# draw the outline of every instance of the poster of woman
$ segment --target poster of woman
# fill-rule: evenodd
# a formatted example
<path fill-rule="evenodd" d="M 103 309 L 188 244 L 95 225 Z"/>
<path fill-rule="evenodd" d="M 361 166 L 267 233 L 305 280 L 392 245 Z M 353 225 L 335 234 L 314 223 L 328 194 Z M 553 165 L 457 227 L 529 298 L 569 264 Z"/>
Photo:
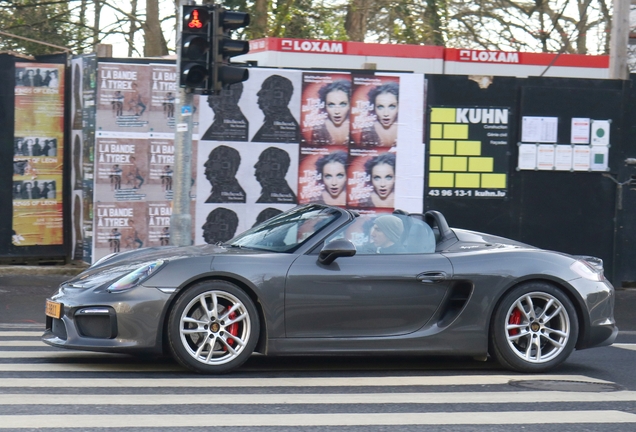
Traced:
<path fill-rule="evenodd" d="M 399 77 L 391 76 L 353 76 L 352 111 L 352 118 L 351 135 L 356 146 L 373 147 L 393 147 L 397 145 L 398 134 L 399 104 Z"/>
<path fill-rule="evenodd" d="M 347 202 L 346 197 L 347 170 L 348 158 L 347 147 L 339 146 L 331 146 L 329 147 L 301 147 L 300 154 L 298 186 L 299 194 L 299 203 L 308 203 L 315 202 L 346 207 Z"/>
<path fill-rule="evenodd" d="M 303 77 L 303 85 L 301 115 L 301 121 L 302 143 L 315 146 L 334 145 L 348 145 L 350 138 L 351 86 L 351 78 L 349 74 L 330 74 L 310 73 L 304 72 Z"/>
<path fill-rule="evenodd" d="M 359 149 L 353 148 L 350 150 L 351 156 L 351 162 L 348 172 L 348 206 L 356 208 L 395 208 L 396 153 L 379 149 Z"/>

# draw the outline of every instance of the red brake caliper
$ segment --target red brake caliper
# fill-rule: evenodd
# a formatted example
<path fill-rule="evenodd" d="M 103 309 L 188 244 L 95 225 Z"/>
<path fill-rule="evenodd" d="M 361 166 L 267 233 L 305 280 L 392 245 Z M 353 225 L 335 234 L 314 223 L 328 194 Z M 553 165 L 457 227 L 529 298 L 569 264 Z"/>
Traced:
<path fill-rule="evenodd" d="M 516 325 L 520 324 L 522 315 L 520 310 L 516 307 L 515 309 L 512 313 L 509 319 L 509 324 Z M 516 335 L 519 333 L 519 329 L 510 329 L 509 331 L 509 335 L 512 336 Z"/>
<path fill-rule="evenodd" d="M 238 332 L 238 323 L 234 323 L 227 327 L 227 331 L 233 336 L 237 336 Z M 232 319 L 236 318 L 236 312 L 233 312 L 229 314 L 228 319 L 232 320 Z M 227 342 L 230 346 L 234 346 L 236 342 L 232 339 L 228 339 Z M 223 350 L 227 350 L 226 346 Z"/>

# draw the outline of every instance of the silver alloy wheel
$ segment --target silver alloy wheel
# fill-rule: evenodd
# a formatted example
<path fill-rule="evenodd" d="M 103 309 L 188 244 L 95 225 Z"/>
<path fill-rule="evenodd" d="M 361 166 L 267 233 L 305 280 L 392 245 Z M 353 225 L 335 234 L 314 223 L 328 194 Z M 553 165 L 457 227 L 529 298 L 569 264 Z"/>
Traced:
<path fill-rule="evenodd" d="M 507 341 L 514 354 L 524 361 L 537 364 L 546 363 L 557 357 L 565 348 L 571 334 L 570 318 L 564 305 L 554 296 L 545 292 L 530 292 L 519 297 L 508 310 L 505 324 Z"/>
<path fill-rule="evenodd" d="M 201 293 L 192 299 L 185 308 L 180 318 L 180 335 L 183 346 L 186 350 L 195 360 L 208 365 L 221 365 L 236 359 L 244 350 L 250 338 L 251 326 L 251 320 L 246 306 L 235 296 L 227 292 L 214 290 Z"/>

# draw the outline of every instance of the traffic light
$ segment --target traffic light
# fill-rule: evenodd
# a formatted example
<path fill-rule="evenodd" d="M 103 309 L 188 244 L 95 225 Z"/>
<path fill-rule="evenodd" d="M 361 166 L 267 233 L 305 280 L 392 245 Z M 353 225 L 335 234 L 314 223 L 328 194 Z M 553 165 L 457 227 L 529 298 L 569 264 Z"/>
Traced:
<path fill-rule="evenodd" d="M 180 62 L 180 86 L 193 89 L 197 92 L 206 92 L 209 88 L 209 78 L 211 74 L 210 66 L 211 56 L 212 27 L 210 9 L 206 6 L 196 6 L 188 5 L 182 7 L 182 24 Z"/>
<path fill-rule="evenodd" d="M 249 76 L 249 72 L 247 68 L 232 66 L 230 64 L 230 58 L 239 55 L 245 54 L 249 52 L 249 41 L 245 41 L 235 40 L 231 38 L 231 31 L 248 26 L 250 22 L 250 17 L 249 13 L 229 11 L 217 5 L 213 14 L 212 55 L 211 60 L 212 78 L 209 89 L 217 93 L 225 86 L 245 81 Z"/>

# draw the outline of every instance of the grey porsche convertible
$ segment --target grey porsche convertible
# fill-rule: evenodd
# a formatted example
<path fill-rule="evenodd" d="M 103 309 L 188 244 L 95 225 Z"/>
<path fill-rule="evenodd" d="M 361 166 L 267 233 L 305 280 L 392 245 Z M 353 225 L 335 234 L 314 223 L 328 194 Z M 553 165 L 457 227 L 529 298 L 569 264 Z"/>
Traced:
<path fill-rule="evenodd" d="M 200 246 L 145 248 L 106 256 L 75 278 L 62 284 L 46 302 L 47 327 L 42 340 L 52 346 L 72 349 L 136 354 L 171 355 L 182 365 L 201 374 L 225 373 L 240 366 L 254 352 L 270 355 L 321 355 L 396 354 L 492 357 L 505 367 L 520 372 L 544 372 L 564 362 L 573 350 L 610 345 L 619 333 L 613 317 L 614 289 L 604 275 L 601 259 L 548 251 L 496 236 L 450 227 L 441 213 L 409 214 L 402 211 L 378 215 L 363 214 L 325 205 L 311 204 L 288 210 L 222 244 Z"/>

